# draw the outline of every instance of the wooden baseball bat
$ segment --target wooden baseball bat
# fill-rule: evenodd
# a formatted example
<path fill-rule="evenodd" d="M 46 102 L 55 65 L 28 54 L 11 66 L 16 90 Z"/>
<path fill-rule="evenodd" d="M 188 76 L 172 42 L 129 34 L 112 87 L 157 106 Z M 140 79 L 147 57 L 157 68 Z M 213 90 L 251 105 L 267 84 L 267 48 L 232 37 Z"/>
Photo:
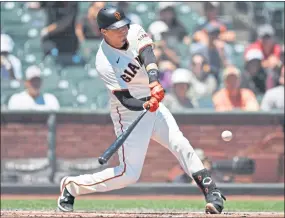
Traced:
<path fill-rule="evenodd" d="M 146 109 L 136 118 L 136 119 L 127 129 L 127 130 L 120 135 L 108 148 L 98 159 L 99 163 L 102 165 L 107 163 L 108 161 L 112 156 L 123 144 L 127 138 L 139 122 L 149 109 L 150 108 Z"/>

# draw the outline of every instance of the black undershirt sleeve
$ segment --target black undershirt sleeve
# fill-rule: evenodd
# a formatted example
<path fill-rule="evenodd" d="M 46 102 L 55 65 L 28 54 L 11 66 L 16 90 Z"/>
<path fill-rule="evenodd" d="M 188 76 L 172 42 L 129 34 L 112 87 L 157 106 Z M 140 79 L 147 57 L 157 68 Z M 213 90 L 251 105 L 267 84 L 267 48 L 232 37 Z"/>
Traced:
<path fill-rule="evenodd" d="M 148 97 L 141 99 L 137 99 L 132 96 L 128 90 L 123 90 L 125 91 L 114 91 L 113 93 L 117 98 L 123 106 L 124 106 L 128 109 L 132 111 L 140 111 L 144 110 L 143 105 L 145 102 L 149 100 L 149 97 Z"/>
<path fill-rule="evenodd" d="M 155 56 L 151 44 L 143 49 L 139 55 L 141 62 L 145 65 L 143 66 L 148 66 L 149 64 L 156 63 L 156 58 Z M 159 71 L 156 69 L 152 69 L 148 71 L 149 83 L 151 83 L 155 81 L 158 81 L 159 77 Z"/>

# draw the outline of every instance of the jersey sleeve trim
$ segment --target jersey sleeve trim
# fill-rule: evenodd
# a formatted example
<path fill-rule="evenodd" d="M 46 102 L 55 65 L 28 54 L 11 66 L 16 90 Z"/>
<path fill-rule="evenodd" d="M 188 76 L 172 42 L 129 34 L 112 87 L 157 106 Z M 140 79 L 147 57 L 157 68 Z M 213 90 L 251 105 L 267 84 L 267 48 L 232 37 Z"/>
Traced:
<path fill-rule="evenodd" d="M 147 47 L 149 46 L 153 46 L 155 44 L 153 43 L 149 43 L 143 46 L 143 47 L 139 49 L 139 54 L 141 54 L 141 51 Z"/>
<path fill-rule="evenodd" d="M 127 91 L 129 89 L 114 89 L 116 90 L 112 90 L 113 95 L 115 93 L 113 92 L 118 92 Z"/>

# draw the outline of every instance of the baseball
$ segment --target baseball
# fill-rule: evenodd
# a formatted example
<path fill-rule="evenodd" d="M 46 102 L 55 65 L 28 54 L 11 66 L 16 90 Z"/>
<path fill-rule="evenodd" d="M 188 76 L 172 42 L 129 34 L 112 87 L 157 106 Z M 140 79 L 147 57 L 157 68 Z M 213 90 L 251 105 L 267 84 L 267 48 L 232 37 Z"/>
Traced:
<path fill-rule="evenodd" d="M 226 130 L 222 132 L 221 136 L 224 141 L 230 141 L 232 138 L 232 132 L 227 130 Z"/>

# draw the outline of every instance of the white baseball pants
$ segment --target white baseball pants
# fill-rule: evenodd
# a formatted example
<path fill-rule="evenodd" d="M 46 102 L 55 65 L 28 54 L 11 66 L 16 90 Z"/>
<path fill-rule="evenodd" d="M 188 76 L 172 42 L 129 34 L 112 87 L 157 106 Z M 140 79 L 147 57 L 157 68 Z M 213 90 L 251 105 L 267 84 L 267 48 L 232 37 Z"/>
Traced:
<path fill-rule="evenodd" d="M 156 112 L 148 112 L 141 120 L 127 139 L 122 147 L 118 151 L 120 165 L 113 168 L 108 168 L 100 172 L 92 174 L 88 174 L 72 177 L 67 177 L 61 190 L 66 187 L 70 194 L 74 196 L 96 192 L 103 192 L 122 188 L 134 183 L 139 179 L 142 169 L 148 146 L 151 138 L 170 150 L 178 160 L 185 171 L 189 176 L 198 171 L 204 169 L 203 164 L 194 151 L 188 140 L 184 137 L 170 111 L 160 102 L 160 106 Z M 128 111 L 127 109 L 116 107 L 116 113 L 111 113 L 111 115 L 117 137 L 132 123 L 141 112 Z"/>

